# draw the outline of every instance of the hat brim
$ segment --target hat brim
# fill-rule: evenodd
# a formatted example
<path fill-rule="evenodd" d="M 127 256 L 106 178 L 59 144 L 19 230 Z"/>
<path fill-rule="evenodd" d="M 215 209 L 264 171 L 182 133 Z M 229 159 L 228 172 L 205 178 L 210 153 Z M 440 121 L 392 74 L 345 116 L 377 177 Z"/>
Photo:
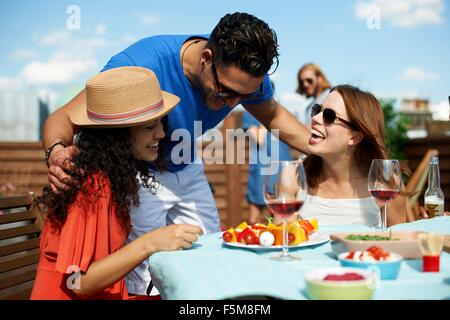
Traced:
<path fill-rule="evenodd" d="M 87 107 L 86 103 L 81 104 L 78 106 L 73 108 L 69 115 L 71 122 L 76 125 L 81 127 L 104 128 L 116 128 L 136 126 L 141 125 L 154 120 L 161 118 L 166 115 L 179 103 L 180 99 L 179 97 L 168 92 L 162 91 L 163 104 L 164 104 L 163 108 L 152 114 L 136 119 L 124 122 L 95 122 L 88 118 L 87 111 Z"/>

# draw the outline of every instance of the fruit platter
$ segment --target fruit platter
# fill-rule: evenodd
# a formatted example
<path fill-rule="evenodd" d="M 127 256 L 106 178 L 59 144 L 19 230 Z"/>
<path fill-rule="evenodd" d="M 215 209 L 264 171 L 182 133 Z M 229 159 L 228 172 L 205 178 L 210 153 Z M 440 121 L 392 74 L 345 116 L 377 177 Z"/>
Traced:
<path fill-rule="evenodd" d="M 225 230 L 222 235 L 223 244 L 228 247 L 235 247 L 256 250 L 276 250 L 282 248 L 283 240 L 283 224 L 277 225 L 270 222 L 267 224 L 260 223 L 250 224 L 244 221 L 237 226 Z M 316 219 L 298 220 L 288 223 L 287 227 L 289 248 L 296 248 L 321 244 L 329 241 L 329 236 L 318 231 L 318 223 Z"/>

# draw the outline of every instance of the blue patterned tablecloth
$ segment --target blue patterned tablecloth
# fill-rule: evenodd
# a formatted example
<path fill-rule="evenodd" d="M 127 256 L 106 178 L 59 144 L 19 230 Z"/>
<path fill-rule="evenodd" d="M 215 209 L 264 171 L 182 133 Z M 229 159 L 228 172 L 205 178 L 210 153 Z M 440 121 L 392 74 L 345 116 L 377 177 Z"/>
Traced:
<path fill-rule="evenodd" d="M 292 251 L 301 257 L 301 261 L 283 262 L 271 260 L 270 257 L 279 252 L 254 252 L 237 248 L 230 248 L 223 246 L 220 232 L 200 237 L 192 249 L 172 252 L 159 252 L 149 258 L 151 276 L 163 299 L 224 299 L 258 295 L 284 299 L 308 299 L 304 277 L 305 272 L 324 267 L 336 267 L 340 265 L 331 250 L 330 242 L 318 246 L 301 248 Z M 374 299 L 450 299 L 450 254 L 444 251 L 441 256 L 441 271 L 437 273 L 422 273 L 422 260 L 404 260 L 397 280 L 382 280 L 379 287 L 375 290 Z M 403 230 L 437 232 L 443 234 L 450 234 L 450 217 L 440 217 L 392 226 L 392 230 Z M 363 225 L 322 226 L 319 230 L 323 233 L 369 231 L 369 227 Z"/>

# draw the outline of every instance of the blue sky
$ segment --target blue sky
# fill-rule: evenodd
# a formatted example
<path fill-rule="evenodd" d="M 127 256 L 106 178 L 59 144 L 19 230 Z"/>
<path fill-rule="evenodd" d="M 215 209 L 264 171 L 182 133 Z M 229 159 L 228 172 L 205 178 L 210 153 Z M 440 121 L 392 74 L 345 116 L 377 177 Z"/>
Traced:
<path fill-rule="evenodd" d="M 31 87 L 41 94 L 49 96 L 54 107 L 69 97 L 84 84 L 85 80 L 100 70 L 110 57 L 142 37 L 159 34 L 182 34 L 209 33 L 224 14 L 239 11 L 251 13 L 266 21 L 277 32 L 280 48 L 280 66 L 273 77 L 276 87 L 276 95 L 282 103 L 292 109 L 304 106 L 305 101 L 295 93 L 297 71 L 304 63 L 313 62 L 320 64 L 332 84 L 349 83 L 373 92 L 379 97 L 414 97 L 429 98 L 436 116 L 448 117 L 448 106 L 447 97 L 450 93 L 450 37 L 449 2 L 442 0 L 364 0 L 330 1 L 324 0 L 308 1 L 280 0 L 276 1 L 232 0 L 217 2 L 200 0 L 184 1 L 179 0 L 167 1 L 102 1 L 0 0 L 0 87 Z M 69 30 L 65 24 L 70 15 L 66 11 L 69 5 L 77 5 L 80 10 L 80 29 Z M 367 22 L 375 22 L 380 21 L 380 29 L 369 28 Z"/>

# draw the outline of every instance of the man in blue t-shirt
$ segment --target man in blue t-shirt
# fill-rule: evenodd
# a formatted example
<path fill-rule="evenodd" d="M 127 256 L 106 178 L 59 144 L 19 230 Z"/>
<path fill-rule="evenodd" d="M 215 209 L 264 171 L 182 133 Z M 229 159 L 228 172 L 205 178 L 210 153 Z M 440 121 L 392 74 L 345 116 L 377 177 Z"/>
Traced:
<path fill-rule="evenodd" d="M 210 35 L 156 36 L 142 39 L 111 58 L 102 71 L 123 66 L 142 66 L 153 70 L 158 78 L 162 89 L 180 97 L 180 103 L 168 116 L 169 138 L 177 137 L 180 129 L 190 137 L 188 141 L 168 141 L 164 146 L 169 164 L 168 171 L 157 172 L 157 177 L 162 187 L 155 196 L 141 188 L 140 197 L 140 207 L 132 209 L 131 217 L 132 228 L 129 241 L 153 229 L 171 223 L 186 223 L 199 225 L 207 232 L 220 232 L 220 224 L 215 202 L 203 171 L 204 166 L 192 163 L 195 159 L 195 139 L 207 130 L 216 126 L 239 103 L 267 128 L 280 130 L 280 139 L 299 150 L 305 150 L 310 133 L 300 122 L 274 99 L 271 85 L 267 74 L 274 61 L 278 62 L 278 46 L 275 32 L 263 21 L 246 13 L 225 14 Z M 74 147 L 64 147 L 71 144 L 77 128 L 72 125 L 68 117 L 70 110 L 84 104 L 86 97 L 84 90 L 72 100 L 49 117 L 44 128 L 44 142 L 49 168 L 49 181 L 54 192 L 70 181 L 70 176 L 63 171 Z M 127 276 L 127 288 L 131 294 L 147 294 L 151 276 L 148 271 L 148 262 L 144 262 Z M 194 124 L 198 120 L 201 124 L 201 130 L 195 130 Z"/>

